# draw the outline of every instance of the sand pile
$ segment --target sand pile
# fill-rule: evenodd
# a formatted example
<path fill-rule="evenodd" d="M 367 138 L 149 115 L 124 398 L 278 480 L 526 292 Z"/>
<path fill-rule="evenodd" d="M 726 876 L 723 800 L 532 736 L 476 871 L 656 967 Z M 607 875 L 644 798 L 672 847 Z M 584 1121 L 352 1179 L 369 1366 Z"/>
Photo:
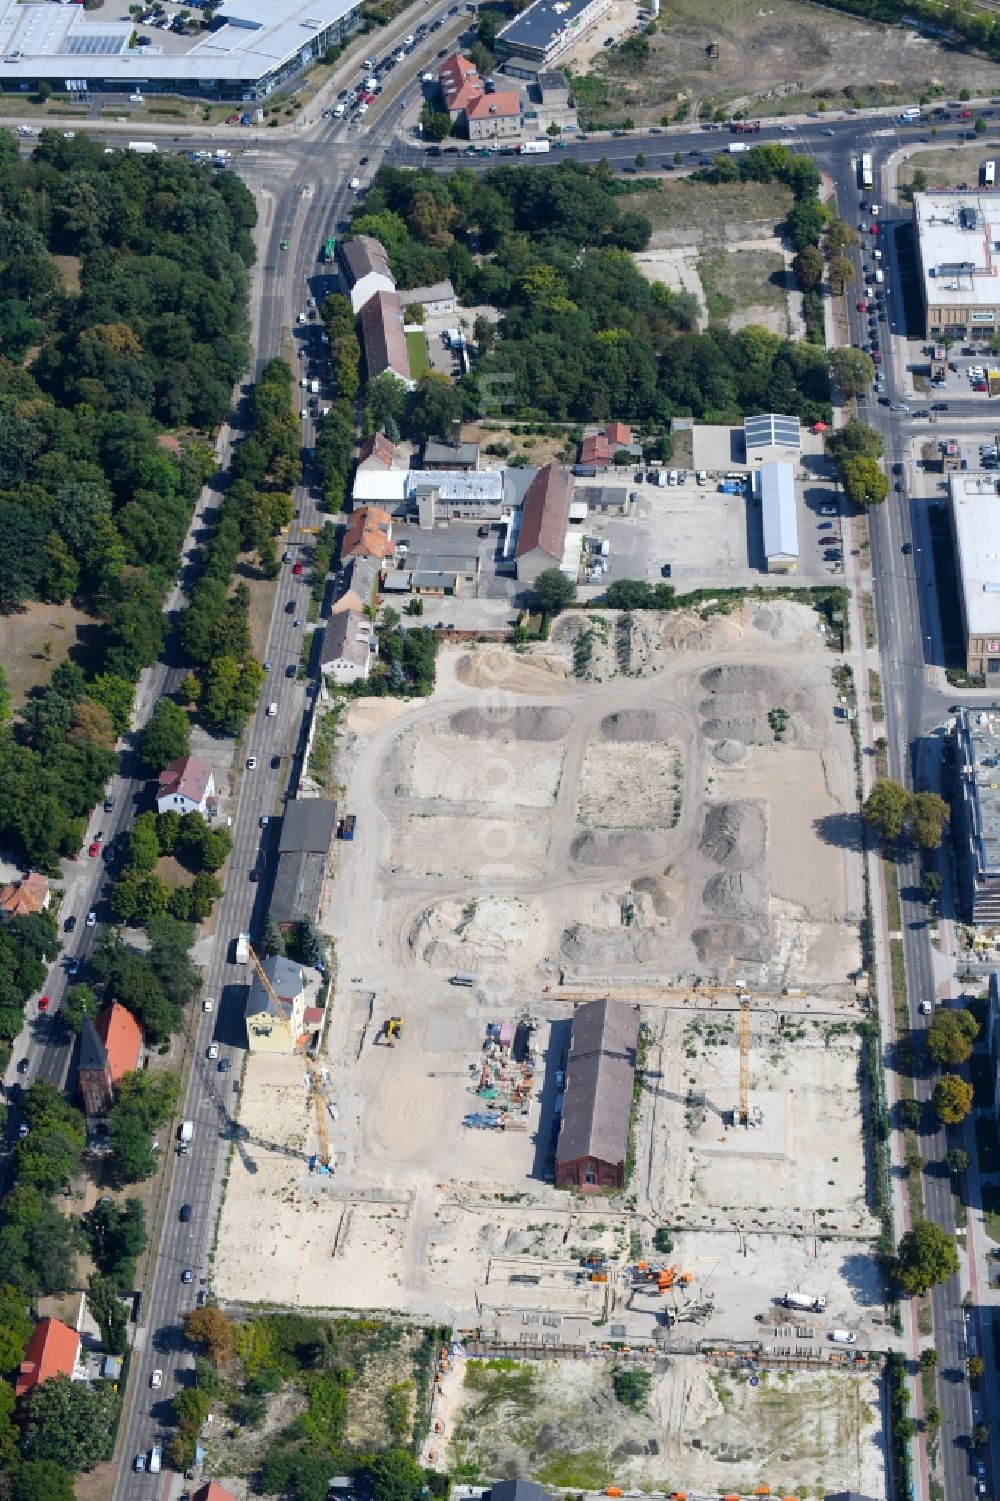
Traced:
<path fill-rule="evenodd" d="M 815 635 L 818 623 L 816 612 L 809 606 L 790 600 L 776 600 L 767 602 L 749 604 L 747 608 L 748 619 L 753 628 L 768 636 L 770 640 L 781 643 L 795 642 L 807 634 Z"/>
<path fill-rule="evenodd" d="M 726 918 L 749 919 L 760 915 L 764 905 L 764 888 L 758 875 L 750 870 L 719 871 L 709 879 L 704 888 L 703 901 L 707 910 Z"/>
<path fill-rule="evenodd" d="M 632 882 L 632 890 L 636 895 L 648 898 L 656 918 L 668 919 L 677 915 L 683 905 L 684 885 L 683 878 L 676 873 L 672 867 L 668 867 L 661 875 L 640 876 Z"/>
<path fill-rule="evenodd" d="M 700 850 L 716 864 L 735 869 L 760 864 L 766 853 L 767 827 L 765 806 L 762 802 L 747 800 L 716 805 L 710 808 L 707 814 L 700 843 Z"/>
<path fill-rule="evenodd" d="M 767 956 L 763 933 L 754 927 L 743 923 L 731 922 L 695 929 L 692 933 L 692 941 L 700 961 L 717 967 L 721 975 L 733 960 L 763 962 Z"/>
<path fill-rule="evenodd" d="M 573 860 L 586 867 L 600 867 L 610 865 L 644 865 L 654 863 L 663 857 L 665 842 L 662 836 L 631 830 L 590 829 L 578 835 L 571 843 L 570 854 Z"/>
<path fill-rule="evenodd" d="M 713 754 L 716 760 L 725 766 L 739 766 L 745 761 L 747 752 L 746 746 L 739 740 L 733 739 L 725 739 L 713 745 Z"/>
<path fill-rule="evenodd" d="M 606 716 L 600 723 L 600 731 L 605 741 L 613 743 L 661 741 L 668 739 L 671 733 L 667 717 L 647 709 L 631 709 Z"/>
<path fill-rule="evenodd" d="M 541 904 L 514 898 L 487 897 L 464 904 L 456 900 L 443 901 L 422 911 L 411 927 L 408 942 L 409 950 L 426 964 L 440 970 L 502 968 L 536 965 L 542 960 L 548 942 L 548 922 Z"/>
<path fill-rule="evenodd" d="M 562 691 L 565 685 L 555 680 L 568 678 L 571 664 L 553 657 L 524 655 L 513 657 L 508 650 L 486 648 L 474 653 L 461 656 L 455 666 L 455 679 L 464 686 L 499 691 L 530 694 L 547 694 Z"/>
<path fill-rule="evenodd" d="M 566 737 L 572 725 L 572 716 L 562 709 L 515 707 L 501 709 L 485 708 L 461 710 L 451 716 L 442 729 L 463 737 L 492 740 L 554 741 Z"/>

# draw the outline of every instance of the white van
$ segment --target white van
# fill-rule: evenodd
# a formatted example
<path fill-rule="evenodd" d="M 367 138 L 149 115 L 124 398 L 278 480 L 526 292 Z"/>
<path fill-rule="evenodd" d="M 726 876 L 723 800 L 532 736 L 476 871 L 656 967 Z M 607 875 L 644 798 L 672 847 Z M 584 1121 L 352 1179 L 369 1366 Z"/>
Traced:
<path fill-rule="evenodd" d="M 829 1332 L 829 1339 L 833 1342 L 845 1344 L 854 1344 L 858 1341 L 855 1333 L 850 1331 L 838 1329 L 835 1329 Z"/>
<path fill-rule="evenodd" d="M 277 702 L 273 701 L 268 704 L 267 713 L 267 717 L 276 717 L 278 710 Z"/>
<path fill-rule="evenodd" d="M 678 471 L 675 469 L 670 469 L 668 476 L 668 485 L 675 486 L 678 482 Z"/>
<path fill-rule="evenodd" d="M 151 1449 L 149 1457 L 148 1468 L 149 1473 L 155 1474 L 160 1472 L 162 1460 L 162 1448 L 159 1444 Z"/>

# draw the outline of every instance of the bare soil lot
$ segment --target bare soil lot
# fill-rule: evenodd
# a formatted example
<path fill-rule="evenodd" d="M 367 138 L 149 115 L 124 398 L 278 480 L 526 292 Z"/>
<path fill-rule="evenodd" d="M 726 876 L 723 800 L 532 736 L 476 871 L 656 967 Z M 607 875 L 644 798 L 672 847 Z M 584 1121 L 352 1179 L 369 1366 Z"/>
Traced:
<path fill-rule="evenodd" d="M 966 85 L 974 95 L 995 92 L 1000 82 L 1000 68 L 986 60 L 951 51 L 910 29 L 879 25 L 793 0 L 763 5 L 747 0 L 665 0 L 648 62 L 638 65 L 607 51 L 593 61 L 596 77 L 608 86 L 590 90 L 597 115 L 632 116 L 639 125 L 654 123 L 666 115 L 683 118 L 705 104 L 720 108 L 746 107 L 763 114 L 793 112 L 823 104 L 831 108 L 845 107 L 852 99 L 865 104 L 915 99 L 931 81 L 950 91 Z M 710 59 L 707 48 L 715 43 L 719 57 Z"/>
<path fill-rule="evenodd" d="M 388 710 L 357 700 L 347 710 L 335 768 L 351 805 L 365 810 L 358 839 L 339 848 L 323 926 L 336 940 L 338 977 L 328 1044 L 336 1173 L 327 1180 L 308 1176 L 316 1131 L 300 1062 L 282 1058 L 250 1059 L 216 1260 L 215 1281 L 223 1298 L 265 1283 L 276 1302 L 376 1309 L 485 1329 L 518 1343 L 527 1318 L 566 1343 L 593 1343 L 604 1319 L 655 1345 L 665 1329 L 654 1305 L 631 1298 L 626 1262 L 659 1222 L 678 1226 L 697 1281 L 724 1313 L 706 1315 L 709 1332 L 750 1339 L 779 1282 L 825 1265 L 824 1282 L 839 1284 L 844 1252 L 868 1266 L 857 1088 L 854 992 L 861 896 L 856 853 L 824 835 L 855 811 L 850 740 L 833 729 L 832 661 L 810 606 L 770 599 L 705 619 L 695 613 L 636 614 L 622 671 L 618 616 L 563 616 L 550 641 L 528 652 L 444 647 L 434 696 Z M 575 1000 L 602 993 L 640 1001 L 651 1052 L 636 1125 L 635 1213 L 619 1198 L 582 1202 L 550 1186 L 552 1122 Z M 719 1111 L 731 1109 L 737 1066 L 732 1034 L 737 983 L 755 992 L 751 1086 L 765 1125 L 722 1142 Z M 521 1020 L 530 1039 L 528 1063 L 493 1062 L 488 1025 Z M 575 629 L 599 619 L 593 680 L 570 677 Z M 597 1243 L 614 1261 L 606 1284 L 578 1280 L 579 1254 Z M 844 1284 L 840 1317 L 860 1322 L 868 1298 Z M 759 1279 L 759 1300 L 727 1295 L 752 1262 Z M 376 1041 L 388 1015 L 404 1018 L 394 1047 Z M 504 1129 L 474 1129 L 464 1118 L 499 1111 Z M 772 1247 L 756 1261 L 739 1237 Z M 469 989 L 448 983 L 458 969 L 475 976 Z M 778 738 L 770 716 L 780 706 L 788 717 Z M 796 1026 L 776 1031 L 779 1011 Z"/>
<path fill-rule="evenodd" d="M 939 145 L 916 149 L 897 168 L 897 186 L 902 187 L 912 183 L 915 171 L 925 172 L 929 189 L 940 187 L 954 187 L 961 182 L 974 187 L 978 184 L 980 165 L 984 159 L 996 153 L 1000 145 L 994 132 L 992 141 L 986 136 L 979 138 L 974 146 L 950 146 Z"/>
<path fill-rule="evenodd" d="M 454 1473 L 476 1477 L 530 1474 L 544 1484 L 592 1490 L 609 1485 L 672 1492 L 683 1486 L 704 1493 L 748 1493 L 767 1485 L 773 1494 L 824 1494 L 863 1487 L 869 1495 L 884 1492 L 878 1389 L 870 1374 L 763 1372 L 757 1386 L 694 1357 L 674 1357 L 654 1373 L 643 1412 L 635 1413 L 614 1398 L 611 1362 L 557 1363 L 506 1368 L 500 1363 L 469 1362 L 455 1375 L 454 1423 L 448 1440 L 447 1459 Z"/>

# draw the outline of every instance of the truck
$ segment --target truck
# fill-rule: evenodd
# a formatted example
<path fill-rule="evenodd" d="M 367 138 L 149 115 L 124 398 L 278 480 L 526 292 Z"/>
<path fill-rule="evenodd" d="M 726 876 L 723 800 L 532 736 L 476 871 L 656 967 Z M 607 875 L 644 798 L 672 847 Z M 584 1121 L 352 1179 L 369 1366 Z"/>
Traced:
<path fill-rule="evenodd" d="M 127 144 L 127 150 L 139 155 L 157 154 L 158 148 L 155 143 L 143 141 L 132 141 Z"/>
<path fill-rule="evenodd" d="M 470 972 L 462 971 L 458 971 L 450 977 L 450 983 L 454 986 L 465 987 L 470 988 L 474 987 L 476 982 L 475 975 Z"/>
<path fill-rule="evenodd" d="M 314 395 L 318 395 L 320 390 L 320 384 L 318 379 L 312 379 L 310 382 L 310 393 Z"/>
<path fill-rule="evenodd" d="M 827 1304 L 827 1299 L 825 1295 L 818 1295 L 802 1291 L 786 1291 L 783 1295 L 781 1301 L 786 1308 L 802 1310 L 819 1313 L 825 1311 Z"/>
<path fill-rule="evenodd" d="M 178 1145 L 177 1149 L 179 1153 L 186 1154 L 189 1150 L 190 1144 L 193 1138 L 194 1124 L 192 1120 L 183 1120 L 178 1130 Z"/>
<path fill-rule="evenodd" d="M 236 963 L 241 964 L 247 964 L 249 961 L 250 938 L 248 933 L 240 933 L 237 938 L 235 951 Z"/>
<path fill-rule="evenodd" d="M 746 153 L 749 149 L 748 145 L 744 142 L 732 142 L 727 145 L 726 149 L 728 153 L 733 154 Z"/>
<path fill-rule="evenodd" d="M 742 483 L 739 481 L 726 479 L 718 487 L 719 493 L 734 495 L 739 495 L 744 493 Z"/>
<path fill-rule="evenodd" d="M 730 129 L 732 133 L 739 134 L 756 134 L 760 132 L 760 121 L 734 121 L 730 121 Z"/>
<path fill-rule="evenodd" d="M 920 118 L 920 111 L 919 107 L 913 106 L 902 111 L 898 117 L 898 123 L 912 123 Z"/>
<path fill-rule="evenodd" d="M 353 841 L 355 837 L 356 823 L 356 816 L 352 814 L 346 814 L 341 823 L 339 832 L 341 840 L 348 841 Z"/>
<path fill-rule="evenodd" d="M 334 262 L 336 253 L 336 246 L 337 242 L 335 236 L 329 236 L 325 242 L 323 256 L 325 263 L 330 264 Z"/>
<path fill-rule="evenodd" d="M 523 142 L 518 147 L 519 154 L 544 154 L 550 152 L 551 148 L 551 142 L 546 139 L 537 139 Z"/>

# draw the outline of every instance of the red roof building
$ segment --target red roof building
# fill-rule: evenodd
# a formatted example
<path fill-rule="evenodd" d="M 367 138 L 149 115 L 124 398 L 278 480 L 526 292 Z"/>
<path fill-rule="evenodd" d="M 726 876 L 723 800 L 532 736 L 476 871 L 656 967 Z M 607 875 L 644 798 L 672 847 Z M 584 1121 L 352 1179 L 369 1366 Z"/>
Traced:
<path fill-rule="evenodd" d="M 382 559 L 392 555 L 395 549 L 390 537 L 391 518 L 388 512 L 379 507 L 365 506 L 352 513 L 346 527 L 340 555 L 344 560 L 354 557 Z"/>
<path fill-rule="evenodd" d="M 446 107 L 453 121 L 459 119 L 473 101 L 485 95 L 485 85 L 473 63 L 456 52 L 444 60 L 438 70 L 438 81 Z"/>
<path fill-rule="evenodd" d="M 210 764 L 196 757 L 188 755 L 180 758 L 171 763 L 159 774 L 157 796 L 157 811 L 161 813 L 172 811 L 184 814 L 196 811 L 204 813 L 209 800 L 215 793 L 214 774 Z"/>
<path fill-rule="evenodd" d="M 358 467 L 366 466 L 370 468 L 380 467 L 387 469 L 392 467 L 394 456 L 394 446 L 383 432 L 379 431 L 362 443 L 359 452 Z"/>
<path fill-rule="evenodd" d="M 115 1086 L 126 1076 L 138 1068 L 142 1053 L 143 1037 L 140 1025 L 130 1011 L 115 1001 L 96 1018 L 96 1030 L 106 1049 L 112 1082 Z"/>
<path fill-rule="evenodd" d="M 633 441 L 632 431 L 628 425 L 619 421 L 615 421 L 608 424 L 605 430 L 606 439 L 611 449 L 630 447 Z"/>
<path fill-rule="evenodd" d="M 210 1480 L 191 1493 L 191 1501 L 237 1501 L 233 1495 L 216 1481 Z"/>
<path fill-rule="evenodd" d="M 607 468 L 611 457 L 610 446 L 606 437 L 603 433 L 585 436 L 580 445 L 579 462 L 584 465 L 591 466 L 601 469 Z"/>
<path fill-rule="evenodd" d="M 115 1001 L 100 1014 L 95 1023 L 86 1018 L 81 1035 L 78 1069 L 78 1085 L 88 1119 L 104 1116 L 112 1104 L 114 1090 L 121 1080 L 138 1068 L 142 1053 L 142 1033 L 138 1023 L 129 1011 Z"/>
<path fill-rule="evenodd" d="M 50 898 L 48 878 L 39 873 L 33 872 L 19 882 L 0 887 L 0 916 L 5 918 L 30 915 L 39 913 L 48 907 Z"/>
<path fill-rule="evenodd" d="M 21 1399 L 45 1381 L 60 1375 L 72 1377 L 80 1345 L 80 1335 L 57 1319 L 44 1317 L 37 1325 L 28 1343 L 15 1383 L 16 1396 Z"/>
<path fill-rule="evenodd" d="M 553 463 L 540 468 L 526 490 L 522 507 L 521 525 L 516 546 L 517 579 L 533 583 L 539 571 L 561 565 L 565 547 L 573 485 L 572 476 L 566 471 Z"/>

